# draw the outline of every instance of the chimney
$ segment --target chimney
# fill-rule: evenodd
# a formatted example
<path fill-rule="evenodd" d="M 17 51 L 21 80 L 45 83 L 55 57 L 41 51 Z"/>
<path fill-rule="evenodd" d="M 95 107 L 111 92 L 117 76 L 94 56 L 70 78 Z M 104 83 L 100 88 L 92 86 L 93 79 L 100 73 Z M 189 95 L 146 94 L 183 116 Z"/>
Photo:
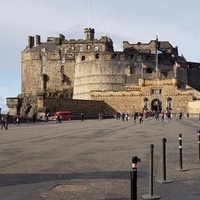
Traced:
<path fill-rule="evenodd" d="M 59 34 L 59 38 L 63 41 L 65 40 L 65 36 L 63 34 Z"/>
<path fill-rule="evenodd" d="M 84 30 L 85 36 L 85 40 L 94 40 L 94 38 L 95 30 L 91 28 L 85 28 Z"/>
<path fill-rule="evenodd" d="M 40 42 L 41 38 L 40 35 L 36 35 L 35 38 L 35 44 L 36 46 L 41 44 L 41 40 Z"/>
<path fill-rule="evenodd" d="M 34 36 L 28 36 L 28 48 L 31 49 L 34 45 Z"/>

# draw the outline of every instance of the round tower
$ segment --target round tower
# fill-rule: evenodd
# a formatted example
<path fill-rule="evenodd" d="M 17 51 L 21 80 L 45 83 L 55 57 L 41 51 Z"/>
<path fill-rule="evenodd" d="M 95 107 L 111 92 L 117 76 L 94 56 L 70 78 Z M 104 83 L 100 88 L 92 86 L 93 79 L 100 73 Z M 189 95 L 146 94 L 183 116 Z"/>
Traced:
<path fill-rule="evenodd" d="M 119 60 L 121 59 L 112 59 L 112 53 L 106 52 L 100 52 L 96 53 L 91 53 L 79 54 L 76 59 L 75 70 L 74 89 L 73 98 L 76 99 L 87 99 L 87 100 L 91 99 L 90 96 L 90 92 L 95 91 L 118 91 L 123 89 L 125 78 L 123 63 L 124 62 Z"/>

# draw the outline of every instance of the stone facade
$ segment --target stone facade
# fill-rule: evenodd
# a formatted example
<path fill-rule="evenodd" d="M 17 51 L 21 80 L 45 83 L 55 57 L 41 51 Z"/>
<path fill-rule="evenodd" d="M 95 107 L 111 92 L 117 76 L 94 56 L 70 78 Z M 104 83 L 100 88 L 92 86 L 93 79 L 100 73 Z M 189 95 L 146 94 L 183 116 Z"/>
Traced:
<path fill-rule="evenodd" d="M 192 89 L 189 89 L 185 91 L 179 90 L 176 85 L 177 84 L 176 79 L 167 80 L 163 80 L 155 79 L 154 81 L 141 79 L 140 78 L 138 86 L 125 86 L 125 91 L 111 92 L 92 92 L 92 96 L 93 100 L 100 99 L 104 101 L 116 110 L 120 112 L 124 112 L 133 113 L 136 111 L 140 111 L 144 109 L 144 106 L 148 110 L 157 110 L 156 104 L 159 99 L 160 107 L 164 110 L 168 109 L 170 103 L 171 112 L 177 115 L 181 111 L 188 112 L 188 102 L 193 100 L 194 93 Z"/>
<path fill-rule="evenodd" d="M 194 100 L 196 101 L 192 101 L 188 102 L 188 111 L 189 115 L 195 117 L 199 117 L 200 120 L 200 100 Z"/>
<path fill-rule="evenodd" d="M 7 104 L 11 111 L 19 114 L 30 116 L 37 112 L 45 112 L 47 108 L 53 112 L 59 109 L 69 109 L 78 114 L 82 110 L 88 110 L 87 105 L 92 105 L 95 101 L 95 105 L 88 115 L 92 116 L 96 116 L 99 110 L 107 112 L 112 115 L 116 112 L 128 112 L 130 113 L 144 109 L 149 110 L 154 110 L 159 107 L 159 111 L 162 109 L 169 109 L 169 104 L 172 112 L 177 113 L 181 111 L 187 112 L 192 110 L 188 108 L 188 103 L 199 98 L 195 96 L 194 88 L 200 92 L 200 84 L 198 76 L 200 72 L 200 63 L 188 62 L 183 56 L 179 56 L 178 51 L 178 47 L 174 47 L 167 41 L 152 40 L 148 43 L 143 43 L 131 44 L 127 41 L 123 42 L 123 52 L 118 52 L 114 51 L 112 39 L 104 35 L 99 39 L 95 39 L 95 29 L 87 28 L 84 30 L 85 38 L 76 40 L 71 39 L 67 41 L 61 33 L 58 37 L 48 37 L 46 42 L 42 42 L 39 35 L 28 37 L 28 45 L 22 52 L 21 56 L 22 80 L 21 93 L 16 99 L 16 109 L 14 109 L 13 99 L 7 99 Z M 102 102 L 104 102 L 105 109 L 102 108 Z M 73 100 L 78 106 L 73 106 Z M 191 86 L 190 90 L 187 86 Z"/>

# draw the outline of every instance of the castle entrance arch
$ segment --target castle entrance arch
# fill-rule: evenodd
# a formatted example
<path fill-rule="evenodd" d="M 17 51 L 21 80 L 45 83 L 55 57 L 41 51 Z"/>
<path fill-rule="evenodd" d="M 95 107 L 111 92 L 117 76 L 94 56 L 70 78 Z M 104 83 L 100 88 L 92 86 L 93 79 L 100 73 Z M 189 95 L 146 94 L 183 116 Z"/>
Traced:
<path fill-rule="evenodd" d="M 151 103 L 151 110 L 153 111 L 157 111 L 155 112 L 161 113 L 162 107 L 162 102 L 157 98 L 155 99 L 153 99 Z"/>

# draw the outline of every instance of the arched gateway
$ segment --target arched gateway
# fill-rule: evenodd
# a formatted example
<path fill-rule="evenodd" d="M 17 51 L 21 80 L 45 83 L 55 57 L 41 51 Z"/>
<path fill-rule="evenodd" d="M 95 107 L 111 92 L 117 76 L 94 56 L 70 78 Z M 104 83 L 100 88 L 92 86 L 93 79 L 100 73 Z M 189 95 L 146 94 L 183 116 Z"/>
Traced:
<path fill-rule="evenodd" d="M 162 102 L 157 98 L 153 100 L 152 99 L 151 106 L 151 110 L 153 111 L 157 111 L 155 112 L 161 113 L 162 107 Z"/>

